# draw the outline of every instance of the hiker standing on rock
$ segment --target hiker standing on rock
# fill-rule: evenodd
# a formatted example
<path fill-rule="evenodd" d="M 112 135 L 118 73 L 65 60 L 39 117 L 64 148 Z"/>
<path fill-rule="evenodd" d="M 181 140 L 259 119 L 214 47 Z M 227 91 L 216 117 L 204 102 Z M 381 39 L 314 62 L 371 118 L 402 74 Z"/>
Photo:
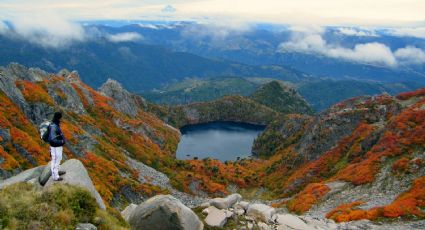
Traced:
<path fill-rule="evenodd" d="M 60 121 L 62 117 L 62 113 L 60 112 L 55 112 L 52 122 L 49 127 L 49 135 L 48 140 L 50 145 L 51 159 L 51 166 L 52 176 L 54 181 L 62 181 L 63 179 L 61 175 L 65 174 L 65 171 L 59 171 L 60 161 L 61 163 L 62 158 L 63 146 L 65 143 L 65 139 L 60 127 Z"/>

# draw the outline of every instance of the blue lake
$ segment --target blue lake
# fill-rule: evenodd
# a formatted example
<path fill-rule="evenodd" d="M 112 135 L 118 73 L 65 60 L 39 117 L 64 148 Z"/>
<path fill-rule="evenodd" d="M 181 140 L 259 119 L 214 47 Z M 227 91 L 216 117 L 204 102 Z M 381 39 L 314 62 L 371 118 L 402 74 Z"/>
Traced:
<path fill-rule="evenodd" d="M 264 126 L 251 125 L 243 123 L 227 122 L 215 122 L 211 123 L 184 126 L 181 130 L 182 136 L 176 154 L 177 159 L 192 159 L 195 157 L 201 159 L 209 157 L 223 161 L 230 160 L 236 160 L 237 157 L 244 158 L 252 156 L 252 151 L 251 151 L 254 139 L 263 131 Z"/>

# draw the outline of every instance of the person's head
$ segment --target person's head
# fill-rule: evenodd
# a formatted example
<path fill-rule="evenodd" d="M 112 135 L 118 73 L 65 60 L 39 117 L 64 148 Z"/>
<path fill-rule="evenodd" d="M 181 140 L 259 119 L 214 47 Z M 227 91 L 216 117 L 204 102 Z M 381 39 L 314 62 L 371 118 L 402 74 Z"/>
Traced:
<path fill-rule="evenodd" d="M 55 123 L 58 124 L 60 123 L 60 119 L 62 118 L 62 113 L 60 112 L 55 112 L 52 120 L 54 124 Z"/>

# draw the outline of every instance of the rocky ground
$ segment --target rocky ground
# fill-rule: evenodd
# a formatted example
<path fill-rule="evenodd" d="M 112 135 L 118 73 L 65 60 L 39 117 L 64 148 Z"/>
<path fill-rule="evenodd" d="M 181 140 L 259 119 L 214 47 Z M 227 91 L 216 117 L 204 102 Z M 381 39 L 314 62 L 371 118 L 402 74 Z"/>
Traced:
<path fill-rule="evenodd" d="M 172 196 L 178 199 L 185 205 L 192 208 L 198 206 L 202 203 L 206 201 L 206 198 L 195 196 L 179 191 L 172 187 L 170 183 L 169 178 L 163 173 L 158 171 L 153 168 L 131 158 L 126 158 L 130 166 L 138 171 L 139 171 L 139 180 L 142 184 L 148 182 L 161 188 L 169 191 Z"/>
<path fill-rule="evenodd" d="M 326 198 L 320 205 L 314 207 L 304 215 L 300 216 L 291 214 L 285 209 L 275 209 L 269 205 L 273 202 L 258 200 L 259 199 L 242 201 L 242 197 L 238 194 L 233 194 L 225 198 L 216 198 L 212 199 L 204 197 L 195 196 L 178 191 L 171 186 L 169 179 L 166 175 L 138 161 L 128 158 L 128 163 L 135 169 L 139 171 L 139 178 L 140 182 L 148 182 L 152 184 L 168 190 L 172 196 L 178 199 L 185 205 L 193 209 L 198 215 L 205 225 L 205 229 L 217 228 L 228 229 L 252 229 L 269 230 L 300 229 L 304 230 L 315 229 L 375 229 L 379 230 L 390 229 L 402 230 L 403 229 L 425 229 L 425 220 L 421 221 L 409 221 L 396 220 L 391 222 L 379 223 L 374 223 L 368 220 L 356 221 L 345 223 L 336 223 L 332 220 L 326 219 L 324 215 L 340 204 L 358 200 L 363 200 L 367 202 L 362 207 L 367 208 L 389 204 L 399 194 L 409 188 L 411 181 L 415 175 L 399 178 L 389 177 L 384 174 L 390 173 L 390 167 L 384 167 L 374 183 L 370 185 L 360 186 L 353 186 L 345 182 L 338 181 L 327 184 L 331 189 Z M 125 210 L 128 219 L 130 210 Z M 134 204 L 128 207 L 138 207 Z M 237 191 L 233 188 L 233 192 Z"/>

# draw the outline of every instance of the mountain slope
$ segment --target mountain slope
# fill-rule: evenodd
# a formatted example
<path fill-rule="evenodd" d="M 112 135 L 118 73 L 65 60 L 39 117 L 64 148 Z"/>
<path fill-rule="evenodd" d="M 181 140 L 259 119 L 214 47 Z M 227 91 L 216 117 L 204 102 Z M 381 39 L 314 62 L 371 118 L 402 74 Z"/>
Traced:
<path fill-rule="evenodd" d="M 0 58 L 0 65 L 6 65 L 11 62 L 18 62 L 27 66 L 38 67 L 51 72 L 58 72 L 61 68 L 77 69 L 85 82 L 94 89 L 102 85 L 108 78 L 112 77 L 123 84 L 125 88 L 132 92 L 141 92 L 161 87 L 174 81 L 178 81 L 187 77 L 197 77 L 202 78 L 216 76 L 249 76 L 272 77 L 292 81 L 297 81 L 304 78 L 303 74 L 298 71 L 278 66 L 254 66 L 217 59 L 210 59 L 184 52 L 175 52 L 157 45 L 150 45 L 132 42 L 113 43 L 101 38 L 97 41 L 90 40 L 72 44 L 68 47 L 58 48 L 45 48 L 28 42 L 18 37 L 0 35 L 0 48 L 3 54 Z"/>
<path fill-rule="evenodd" d="M 47 163 L 50 159 L 48 146 L 40 140 L 36 126 L 45 120 L 50 119 L 54 111 L 61 111 L 65 114 L 62 125 L 67 142 L 64 152 L 66 158 L 78 158 L 85 164 L 96 187 L 107 204 L 118 206 L 129 201 L 136 202 L 140 201 L 140 197 L 146 197 L 161 191 L 161 188 L 145 183 L 139 183 L 138 173 L 127 162 L 128 157 L 136 159 L 151 165 L 155 162 L 157 167 L 163 168 L 165 164 L 173 159 L 179 136 L 178 132 L 170 128 L 155 116 L 144 111 L 137 100 L 129 100 L 125 102 L 137 113 L 127 114 L 125 110 L 121 110 L 114 108 L 117 101 L 105 95 L 90 88 L 81 82 L 76 72 L 63 71 L 57 75 L 48 74 L 38 69 L 28 69 L 19 65 L 12 65 L 7 68 L 0 68 L 0 97 L 1 103 L 0 114 L 0 177 L 5 178 L 31 167 Z"/>
<path fill-rule="evenodd" d="M 248 97 L 255 101 L 256 101 L 284 114 L 292 113 L 307 114 L 312 114 L 313 111 L 306 101 L 297 93 L 295 89 L 285 86 L 281 83 L 277 81 L 273 81 L 263 85 L 257 90 Z"/>

